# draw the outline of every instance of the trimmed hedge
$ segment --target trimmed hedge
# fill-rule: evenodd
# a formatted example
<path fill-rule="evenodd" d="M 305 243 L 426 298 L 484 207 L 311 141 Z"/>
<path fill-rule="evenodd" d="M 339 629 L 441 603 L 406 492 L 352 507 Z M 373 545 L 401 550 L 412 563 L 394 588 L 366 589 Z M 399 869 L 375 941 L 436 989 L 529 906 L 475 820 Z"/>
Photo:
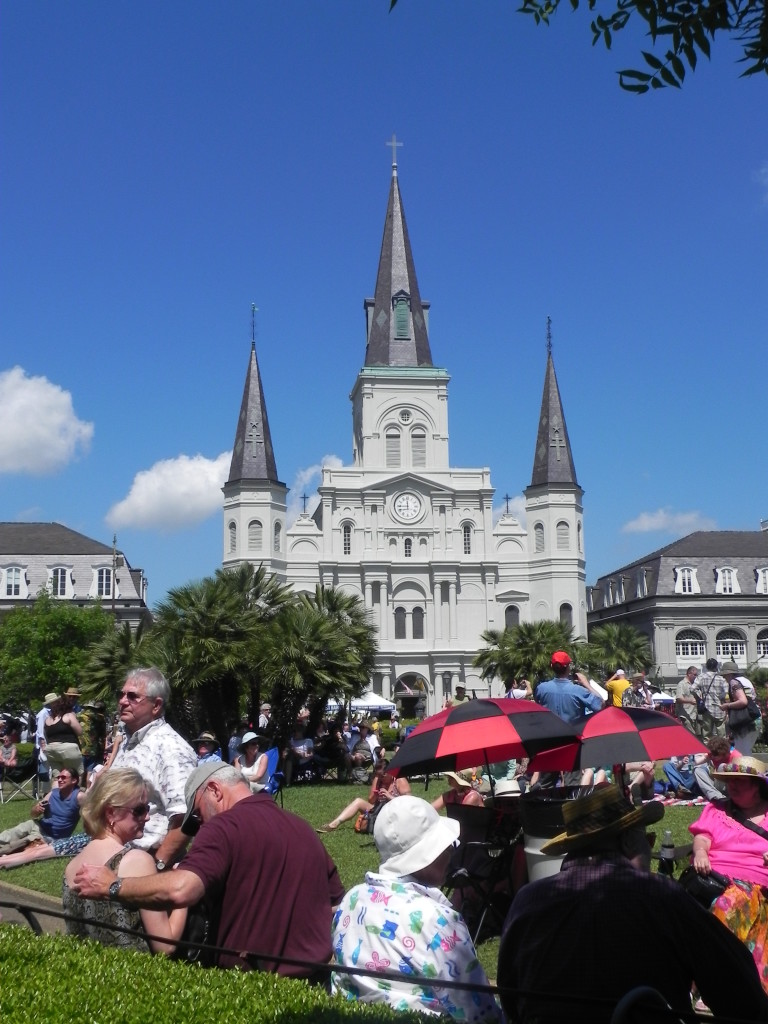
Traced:
<path fill-rule="evenodd" d="M 61 936 L 37 936 L 25 927 L 6 925 L 0 927 L 0 1020 L 23 1024 L 71 1024 L 72 1020 L 87 1024 L 108 1021 L 112 1024 L 144 1024 L 147 1020 L 163 1024 L 209 1024 L 213 1021 L 246 1021 L 250 1024 L 285 1021 L 294 1024 L 338 1024 L 361 1019 L 368 1024 L 423 1024 L 425 1018 L 418 1013 L 393 1011 L 386 1007 L 344 1002 L 302 982 L 265 973 L 201 968 L 142 953 L 120 950 Z"/>

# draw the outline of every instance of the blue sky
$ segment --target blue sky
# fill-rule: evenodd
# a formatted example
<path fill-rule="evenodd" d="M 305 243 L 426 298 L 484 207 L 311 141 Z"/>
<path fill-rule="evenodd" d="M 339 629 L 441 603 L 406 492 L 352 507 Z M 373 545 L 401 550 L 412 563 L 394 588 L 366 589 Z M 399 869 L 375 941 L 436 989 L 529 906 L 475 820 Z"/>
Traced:
<path fill-rule="evenodd" d="M 373 292 L 390 176 L 389 136 L 397 133 L 400 182 L 422 296 L 431 301 L 430 338 L 434 362 L 450 372 L 451 464 L 490 467 L 497 495 L 520 496 L 530 480 L 546 356 L 545 317 L 551 316 L 556 367 L 584 503 L 588 581 L 697 528 L 756 529 L 768 513 L 766 477 L 766 237 L 768 233 L 768 141 L 765 80 L 741 80 L 735 45 L 719 43 L 682 88 L 635 97 L 618 89 L 616 70 L 639 64 L 640 28 L 618 36 L 612 53 L 591 45 L 588 14 L 562 9 L 549 28 L 537 27 L 504 0 L 403 0 L 388 14 L 388 0 L 52 3 L 30 0 L 3 6 L 0 23 L 2 186 L 0 193 L 0 520 L 57 521 L 121 549 L 148 574 L 150 604 L 176 586 L 214 572 L 222 557 L 221 485 L 226 477 L 250 346 L 252 301 L 257 305 L 257 345 L 280 477 L 298 494 L 313 493 L 323 459 L 351 460 L 351 389 L 366 350 L 362 300 Z"/>

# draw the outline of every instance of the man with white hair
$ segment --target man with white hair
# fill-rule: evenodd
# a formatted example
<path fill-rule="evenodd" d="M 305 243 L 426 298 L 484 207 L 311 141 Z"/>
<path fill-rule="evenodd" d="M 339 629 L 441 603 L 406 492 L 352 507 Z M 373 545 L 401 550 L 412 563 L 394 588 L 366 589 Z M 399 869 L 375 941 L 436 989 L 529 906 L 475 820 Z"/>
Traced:
<path fill-rule="evenodd" d="M 464 920 L 441 891 L 454 843 L 458 840 L 459 822 L 441 817 L 428 802 L 407 794 L 382 807 L 374 827 L 374 838 L 381 860 L 379 871 L 367 873 L 364 883 L 349 890 L 333 918 L 334 961 L 341 969 L 332 973 L 332 991 L 343 993 L 347 999 L 368 1003 L 385 1003 L 398 1010 L 411 1009 L 430 1015 L 450 1017 L 468 1023 L 501 1021 L 501 1013 L 492 995 L 478 990 L 489 985 Z M 399 972 L 399 979 L 345 973 L 343 967 L 357 966 L 379 971 Z M 476 990 L 452 989 L 440 984 L 447 979 L 471 984 Z M 420 987 L 414 979 L 429 979 L 430 983 Z"/>
<path fill-rule="evenodd" d="M 139 771 L 148 786 L 151 814 L 145 826 L 143 837 L 135 841 L 136 845 L 153 853 L 159 872 L 178 859 L 186 845 L 188 839 L 181 831 L 181 824 L 186 808 L 184 793 L 185 783 L 197 764 L 197 756 L 192 748 L 165 720 L 165 712 L 171 697 L 170 685 L 158 668 L 136 668 L 128 673 L 118 699 L 118 715 L 127 735 L 110 766 L 117 768 L 132 767 Z"/>

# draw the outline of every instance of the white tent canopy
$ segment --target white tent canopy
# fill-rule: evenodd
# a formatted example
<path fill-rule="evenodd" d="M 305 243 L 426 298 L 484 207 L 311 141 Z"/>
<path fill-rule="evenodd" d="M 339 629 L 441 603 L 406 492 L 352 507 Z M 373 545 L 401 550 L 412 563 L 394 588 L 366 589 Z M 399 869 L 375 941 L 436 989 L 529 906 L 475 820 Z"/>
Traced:
<path fill-rule="evenodd" d="M 359 697 L 352 699 L 351 704 L 351 709 L 353 713 L 358 712 L 376 712 L 391 711 L 395 709 L 395 704 L 370 690 L 365 692 Z M 339 701 L 335 700 L 330 700 L 327 705 L 327 711 L 332 714 L 336 713 L 340 709 L 341 705 Z"/>

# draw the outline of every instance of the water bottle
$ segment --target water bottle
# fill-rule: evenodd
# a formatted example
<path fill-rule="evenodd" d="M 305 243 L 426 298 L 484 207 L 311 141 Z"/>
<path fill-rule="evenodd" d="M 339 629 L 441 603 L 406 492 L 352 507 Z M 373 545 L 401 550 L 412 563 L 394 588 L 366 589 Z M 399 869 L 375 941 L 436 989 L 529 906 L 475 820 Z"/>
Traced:
<path fill-rule="evenodd" d="M 659 862 L 658 873 L 663 875 L 672 876 L 674 872 L 675 862 L 675 846 L 671 830 L 666 829 L 663 834 L 659 857 Z"/>

